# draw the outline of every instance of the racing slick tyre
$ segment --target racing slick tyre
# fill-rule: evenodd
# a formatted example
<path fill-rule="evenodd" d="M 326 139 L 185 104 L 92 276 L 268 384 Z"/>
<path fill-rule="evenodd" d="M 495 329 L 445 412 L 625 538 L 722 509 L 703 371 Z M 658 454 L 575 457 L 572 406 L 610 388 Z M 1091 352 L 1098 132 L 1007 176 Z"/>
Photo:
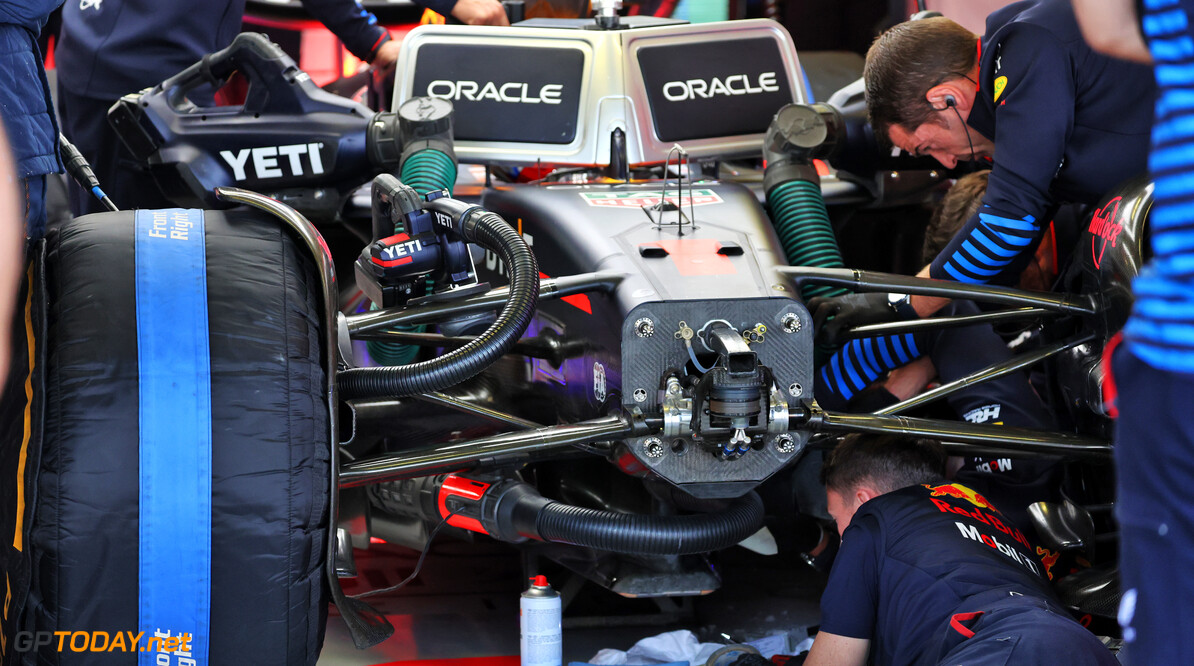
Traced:
<path fill-rule="evenodd" d="M 193 211 L 175 210 L 91 214 L 64 225 L 48 237 L 46 260 L 47 323 L 44 439 L 29 497 L 35 503 L 27 540 L 31 563 L 29 594 L 20 628 L 27 632 L 90 632 L 91 648 L 77 652 L 75 635 L 19 653 L 16 663 L 79 664 L 315 664 L 323 639 L 328 604 L 323 570 L 329 503 L 329 437 L 319 280 L 313 264 L 277 220 L 253 211 Z M 192 279 L 179 279 L 177 255 L 154 256 L 150 239 L 175 252 L 181 239 L 192 243 Z M 171 647 L 149 641 L 156 635 L 191 634 L 192 641 L 172 655 L 156 654 Z"/>

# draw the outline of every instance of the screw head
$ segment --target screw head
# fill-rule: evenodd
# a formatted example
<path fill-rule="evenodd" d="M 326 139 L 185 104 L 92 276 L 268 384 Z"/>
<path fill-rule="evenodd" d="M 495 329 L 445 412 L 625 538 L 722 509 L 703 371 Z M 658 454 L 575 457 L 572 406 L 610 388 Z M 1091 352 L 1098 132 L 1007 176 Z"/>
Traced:
<path fill-rule="evenodd" d="M 778 435 L 774 441 L 777 452 L 785 454 L 792 453 L 795 449 L 795 442 L 793 437 L 789 434 L 785 434 Z"/>
<path fill-rule="evenodd" d="M 654 334 L 655 328 L 654 322 L 649 318 L 639 318 L 634 324 L 634 329 L 637 336 L 641 338 L 646 338 L 650 337 Z"/>
<path fill-rule="evenodd" d="M 633 398 L 635 402 L 642 403 L 646 401 L 647 397 L 647 390 L 640 388 L 634 390 L 633 394 Z"/>
<path fill-rule="evenodd" d="M 802 386 L 798 383 L 793 382 L 789 387 L 789 393 L 794 397 L 800 397 L 803 392 Z"/>
<path fill-rule="evenodd" d="M 801 330 L 802 326 L 800 319 L 795 313 L 786 313 L 781 320 L 781 324 L 784 331 L 789 334 L 798 332 Z"/>
<path fill-rule="evenodd" d="M 661 440 L 657 437 L 648 437 L 643 443 L 644 451 L 645 455 L 650 458 L 659 458 L 663 456 L 664 450 Z"/>

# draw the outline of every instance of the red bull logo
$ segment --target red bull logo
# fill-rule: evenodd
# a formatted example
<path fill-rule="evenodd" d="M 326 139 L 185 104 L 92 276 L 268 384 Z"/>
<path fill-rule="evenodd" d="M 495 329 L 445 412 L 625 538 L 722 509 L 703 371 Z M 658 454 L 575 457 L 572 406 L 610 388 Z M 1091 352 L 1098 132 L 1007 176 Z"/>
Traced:
<path fill-rule="evenodd" d="M 1091 234 L 1092 256 L 1095 268 L 1099 268 L 1108 244 L 1115 248 L 1118 236 L 1122 231 L 1122 225 L 1116 222 L 1119 207 L 1122 197 L 1115 197 L 1102 208 L 1093 213 L 1088 230 Z"/>
<path fill-rule="evenodd" d="M 927 484 L 922 484 L 931 491 L 930 497 L 951 497 L 967 501 L 977 507 L 1000 513 L 996 507 L 980 494 L 973 490 L 960 484 L 952 483 L 934 486 Z"/>
<path fill-rule="evenodd" d="M 1051 573 L 1051 569 L 1056 563 L 1060 556 L 1060 552 L 1055 553 L 1043 547 L 1037 546 L 1036 551 L 1037 555 L 1041 557 L 1041 561 L 1045 569 L 1045 571 L 1049 580 L 1053 580 L 1053 574 Z"/>

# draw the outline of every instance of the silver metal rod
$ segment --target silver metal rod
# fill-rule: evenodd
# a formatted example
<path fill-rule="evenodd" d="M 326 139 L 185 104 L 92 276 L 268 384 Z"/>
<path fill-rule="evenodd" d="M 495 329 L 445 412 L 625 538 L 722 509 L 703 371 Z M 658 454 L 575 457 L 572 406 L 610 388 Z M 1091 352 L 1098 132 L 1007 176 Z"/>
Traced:
<path fill-rule="evenodd" d="M 464 401 L 439 392 L 412 396 L 421 401 L 448 407 L 452 409 L 483 418 L 495 422 L 526 430 L 544 428 L 542 424 L 520 418 L 510 414 L 494 410 Z"/>
<path fill-rule="evenodd" d="M 979 425 L 961 421 L 950 421 L 887 415 L 851 414 L 820 412 L 814 414 L 809 423 L 810 429 L 821 432 L 888 434 L 900 434 L 939 440 L 947 445 L 947 450 L 978 454 L 997 453 L 1019 457 L 1057 457 L 1105 462 L 1110 462 L 1112 447 L 1108 441 L 1067 433 L 1035 430 L 1010 426 Z"/>
<path fill-rule="evenodd" d="M 528 461 L 536 457 L 581 443 L 622 439 L 634 433 L 635 425 L 626 417 L 615 415 L 572 424 L 561 425 L 514 433 L 506 433 L 470 441 L 387 455 L 347 464 L 340 474 L 340 488 L 350 488 L 370 484 L 450 472 L 479 465 L 512 464 Z"/>
<path fill-rule="evenodd" d="M 350 334 L 383 330 L 399 325 L 409 325 L 438 322 L 451 317 L 498 309 L 507 301 L 509 293 L 508 287 L 500 287 L 483 294 L 462 299 L 458 301 L 417 306 L 398 311 L 383 310 L 346 316 Z M 540 279 L 539 301 L 588 292 L 611 292 L 626 277 L 622 272 L 604 271 L 556 278 Z"/>
<path fill-rule="evenodd" d="M 981 324 L 989 324 L 1033 320 L 1043 317 L 1055 317 L 1062 313 L 1041 308 L 1017 308 L 1015 309 L 947 317 L 935 317 L 861 326 L 849 329 L 842 334 L 848 339 L 921 332 L 927 330 L 936 330 L 962 327 Z"/>
<path fill-rule="evenodd" d="M 326 378 L 325 392 L 328 411 L 330 486 L 332 490 L 329 494 L 329 516 L 330 534 L 337 535 L 339 504 L 339 454 L 337 417 L 339 405 L 334 369 L 337 351 L 335 318 L 338 310 L 334 265 L 323 240 L 314 225 L 295 210 L 272 198 L 244 189 L 228 187 L 216 187 L 215 192 L 218 199 L 247 205 L 269 213 L 286 223 L 299 237 L 316 263 L 322 288 L 324 347 Z M 343 592 L 336 568 L 337 538 L 327 538 L 324 567 L 332 595 L 332 600 L 343 615 L 359 615 L 359 610 L 349 603 Z M 357 617 L 354 622 L 361 625 L 364 621 Z"/>
<path fill-rule="evenodd" d="M 1038 292 L 991 285 L 969 284 L 947 280 L 940 280 L 850 269 L 801 266 L 797 267 L 778 267 L 776 271 L 792 280 L 799 287 L 806 283 L 836 286 L 859 292 L 891 292 L 958 299 L 965 299 L 1002 304 L 1017 307 L 1032 306 L 1068 314 L 1090 315 L 1095 313 L 1096 309 L 1092 298 L 1087 295 Z"/>
<path fill-rule="evenodd" d="M 1025 368 L 1068 349 L 1081 345 L 1094 339 L 1094 335 L 1083 335 L 1030 352 L 1018 355 L 1004 362 L 993 365 L 957 379 L 874 412 L 881 415 L 896 414 L 917 406 L 950 396 L 972 386 L 1001 377 Z"/>

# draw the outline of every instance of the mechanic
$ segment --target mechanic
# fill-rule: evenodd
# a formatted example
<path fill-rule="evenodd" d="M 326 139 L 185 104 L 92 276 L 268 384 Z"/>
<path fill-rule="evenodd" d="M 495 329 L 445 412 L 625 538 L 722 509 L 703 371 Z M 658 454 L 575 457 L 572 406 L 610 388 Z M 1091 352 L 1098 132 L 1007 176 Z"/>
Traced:
<path fill-rule="evenodd" d="M 1120 568 L 1123 593 L 1119 617 L 1127 652 L 1133 664 L 1194 664 L 1194 637 L 1186 630 L 1194 589 L 1194 522 L 1189 491 L 1194 482 L 1191 454 L 1194 449 L 1194 431 L 1186 415 L 1194 389 L 1194 275 L 1190 268 L 1194 259 L 1194 206 L 1190 196 L 1194 167 L 1194 106 L 1190 98 L 1194 71 L 1194 3 L 1190 0 L 1143 1 L 1143 22 L 1136 19 L 1133 0 L 1074 0 L 1085 35 L 1097 49 L 1140 62 L 1155 61 L 1154 73 L 1158 88 L 1149 164 L 1154 187 L 1149 225 L 1152 259 L 1132 285 L 1135 303 L 1123 333 L 1124 345 L 1109 344 L 1104 359 L 1111 358 L 1118 413 L 1115 435 L 1116 517 L 1120 527 Z"/>
<path fill-rule="evenodd" d="M 1116 659 L 1095 636 L 1071 619 L 1049 588 L 1047 567 L 1022 531 L 1006 525 L 997 509 L 981 495 L 964 486 L 943 481 L 944 452 L 937 443 L 900 436 L 851 435 L 830 453 L 822 470 L 830 509 L 843 538 L 821 600 L 822 622 L 805 666 L 863 665 L 870 654 L 874 664 L 1017 664 L 1118 664 Z"/>
<path fill-rule="evenodd" d="M 0 112 L 16 163 L 16 182 L 22 201 L 26 235 L 35 239 L 44 235 L 46 222 L 45 194 L 46 190 L 46 174 L 59 173 L 63 170 L 58 153 L 58 131 L 52 108 L 50 92 L 37 39 L 50 14 L 63 0 L 0 0 Z"/>
<path fill-rule="evenodd" d="M 168 208 L 173 206 L 152 184 L 148 174 L 132 157 L 107 122 L 107 111 L 120 97 L 157 84 L 210 54 L 227 46 L 240 31 L 246 0 L 68 0 L 63 12 L 60 40 L 56 50 L 59 113 L 64 133 L 90 163 L 106 193 L 122 208 Z M 302 0 L 303 8 L 332 31 L 355 56 L 370 63 L 381 74 L 394 68 L 401 45 L 355 0 Z M 451 14 L 466 23 L 508 24 L 500 0 L 419 0 L 422 5 Z M 76 215 L 105 210 L 95 196 L 71 182 L 71 211 Z"/>
<path fill-rule="evenodd" d="M 835 411 L 872 412 L 920 394 L 934 377 L 949 383 L 1012 357 L 1002 337 L 989 325 L 979 325 L 920 333 L 853 340 L 834 354 L 817 375 L 816 396 L 820 406 Z M 1053 461 L 1000 457 L 951 459 L 951 477 L 974 487 L 1002 507 L 1011 522 L 1024 529 L 1030 524 L 1027 508 L 1033 502 L 1059 500 L 1058 480 L 1062 468 Z M 962 389 L 945 398 L 951 409 L 965 421 L 1041 429 L 1056 428 L 1055 420 L 1024 374 L 1014 373 Z M 983 170 L 958 179 L 935 209 L 925 233 L 923 256 L 931 262 L 980 206 L 991 172 Z M 1047 290 L 1056 274 L 1050 233 L 1021 277 L 1020 289 Z M 979 308 L 969 300 L 954 300 L 941 311 L 950 316 L 979 314 Z"/>
<path fill-rule="evenodd" d="M 868 52 L 864 73 L 869 118 L 877 136 L 912 155 L 930 155 L 950 169 L 961 160 L 993 159 L 989 186 L 980 211 L 920 275 L 972 283 L 1014 284 L 1039 244 L 1052 208 L 1060 202 L 1094 203 L 1115 185 L 1144 171 L 1151 116 L 1142 100 L 1153 98 L 1156 89 L 1146 67 L 1095 53 L 1084 43 L 1068 0 L 1030 0 L 1009 5 L 989 15 L 982 39 L 946 18 L 939 17 L 901 23 L 879 37 Z M 810 301 L 817 322 L 829 320 L 820 332 L 825 340 L 834 341 L 841 330 L 859 325 L 927 315 L 939 310 L 950 299 L 915 295 L 890 304 L 886 293 L 869 293 Z"/>

